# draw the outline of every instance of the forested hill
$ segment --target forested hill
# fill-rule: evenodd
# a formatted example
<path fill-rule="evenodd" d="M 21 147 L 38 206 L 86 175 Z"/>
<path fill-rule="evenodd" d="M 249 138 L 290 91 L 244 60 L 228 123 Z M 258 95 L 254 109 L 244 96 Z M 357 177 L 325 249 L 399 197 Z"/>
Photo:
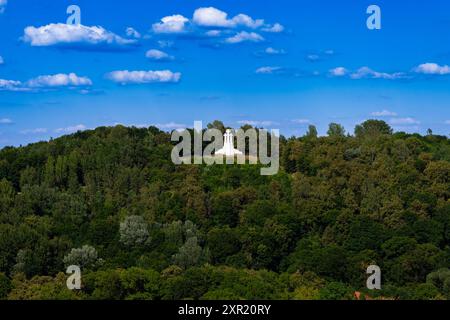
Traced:
<path fill-rule="evenodd" d="M 396 133 L 384 122 L 370 120 L 357 127 L 353 136 L 347 135 L 341 126 L 332 123 L 327 137 L 319 137 L 312 125 L 305 137 L 281 139 L 281 171 L 275 176 L 260 176 L 260 167 L 251 165 L 175 166 L 170 159 L 172 147 L 169 134 L 154 128 L 103 127 L 19 148 L 5 148 L 0 151 L 0 299 L 347 299 L 352 299 L 354 291 L 362 291 L 374 298 L 411 299 L 450 299 L 450 139 L 430 133 L 426 136 Z M 382 271 L 382 291 L 365 290 L 367 265 L 379 265 Z M 70 264 L 82 267 L 82 291 L 68 291 L 65 270 Z M 224 129 L 219 121 L 212 125 Z"/>

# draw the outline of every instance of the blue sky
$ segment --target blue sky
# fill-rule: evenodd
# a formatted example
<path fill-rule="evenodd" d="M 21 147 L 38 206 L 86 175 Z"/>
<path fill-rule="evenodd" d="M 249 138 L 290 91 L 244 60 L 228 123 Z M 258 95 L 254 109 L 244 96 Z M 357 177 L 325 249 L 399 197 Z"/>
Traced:
<path fill-rule="evenodd" d="M 302 135 L 310 123 L 316 125 L 323 135 L 330 122 L 342 123 L 350 133 L 356 124 L 370 118 L 384 119 L 397 130 L 425 133 L 429 127 L 436 133 L 448 135 L 450 131 L 450 5 L 447 1 L 320 0 L 312 1 L 173 0 L 129 1 L 47 0 L 34 1 L 18 0 L 0 0 L 0 134 L 0 146 L 24 144 L 103 125 L 121 124 L 142 126 L 156 125 L 165 130 L 194 125 L 193 120 L 202 120 L 205 124 L 215 119 L 223 120 L 230 127 L 238 127 L 245 122 L 269 128 L 279 128 L 284 135 Z M 382 30 L 368 30 L 366 8 L 373 3 L 381 8 Z M 81 26 L 66 26 L 68 5 L 78 5 L 81 9 Z"/>

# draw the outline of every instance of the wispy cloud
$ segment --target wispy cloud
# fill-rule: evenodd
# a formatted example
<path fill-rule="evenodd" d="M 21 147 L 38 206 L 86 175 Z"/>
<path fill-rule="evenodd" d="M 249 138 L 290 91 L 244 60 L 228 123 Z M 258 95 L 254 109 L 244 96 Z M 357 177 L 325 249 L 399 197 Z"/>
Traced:
<path fill-rule="evenodd" d="M 79 124 L 77 125 L 61 128 L 59 128 L 54 131 L 57 133 L 73 133 L 75 132 L 87 130 L 87 127 L 83 124 Z"/>
<path fill-rule="evenodd" d="M 48 131 L 48 129 L 46 128 L 37 128 L 33 129 L 28 129 L 20 131 L 21 134 L 26 135 L 43 134 L 47 133 Z"/>
<path fill-rule="evenodd" d="M 7 118 L 0 118 L 0 125 L 8 125 L 13 124 L 13 121 L 11 119 Z"/>
<path fill-rule="evenodd" d="M 311 124 L 311 121 L 308 119 L 294 119 L 290 121 L 296 124 L 302 125 Z"/>
<path fill-rule="evenodd" d="M 339 67 L 329 70 L 329 74 L 333 77 L 343 77 L 348 76 L 352 79 L 356 80 L 363 79 L 384 79 L 389 80 L 406 79 L 410 78 L 407 73 L 401 72 L 392 73 L 380 72 L 376 71 L 366 66 L 359 68 L 356 72 L 351 72 L 344 67 Z"/>
<path fill-rule="evenodd" d="M 187 125 L 173 122 L 168 122 L 170 123 L 162 123 L 152 125 L 162 130 L 167 129 L 182 129 L 187 128 Z"/>
<path fill-rule="evenodd" d="M 266 120 L 264 121 L 246 120 L 241 120 L 236 122 L 240 125 L 250 125 L 255 127 L 260 126 L 266 127 L 271 126 L 278 125 L 278 123 L 273 121 Z"/>
<path fill-rule="evenodd" d="M 258 68 L 255 72 L 257 74 L 274 74 L 274 73 L 282 70 L 282 68 L 280 67 L 266 66 Z"/>
<path fill-rule="evenodd" d="M 363 67 L 354 72 L 349 76 L 353 79 L 384 79 L 393 80 L 400 79 L 404 79 L 408 76 L 405 73 L 401 72 L 392 73 L 378 72 L 373 70 L 368 67 Z"/>
<path fill-rule="evenodd" d="M 397 115 L 397 113 L 387 110 L 383 110 L 381 111 L 376 111 L 371 113 L 371 116 L 380 117 L 396 117 Z"/>
<path fill-rule="evenodd" d="M 286 54 L 286 51 L 283 49 L 278 49 L 271 47 L 269 47 L 264 50 L 264 52 L 265 54 L 270 55 L 282 55 Z"/>
<path fill-rule="evenodd" d="M 310 62 L 318 62 L 326 60 L 330 58 L 334 55 L 334 50 L 328 49 L 328 50 L 313 52 L 307 53 L 305 57 L 306 60 Z"/>
<path fill-rule="evenodd" d="M 420 121 L 410 117 L 405 117 L 407 118 L 393 118 L 389 120 L 389 122 L 391 125 L 402 126 L 416 125 L 420 124 Z"/>

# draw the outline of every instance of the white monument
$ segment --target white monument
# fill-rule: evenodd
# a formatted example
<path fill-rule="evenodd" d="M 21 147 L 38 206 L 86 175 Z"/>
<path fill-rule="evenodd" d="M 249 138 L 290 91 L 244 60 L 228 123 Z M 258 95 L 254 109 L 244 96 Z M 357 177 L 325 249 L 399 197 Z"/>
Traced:
<path fill-rule="evenodd" d="M 231 130 L 227 129 L 225 134 L 224 135 L 224 145 L 222 149 L 218 150 L 215 154 L 218 155 L 223 155 L 228 157 L 231 156 L 240 155 L 244 154 L 240 151 L 234 148 L 234 143 L 233 134 Z"/>

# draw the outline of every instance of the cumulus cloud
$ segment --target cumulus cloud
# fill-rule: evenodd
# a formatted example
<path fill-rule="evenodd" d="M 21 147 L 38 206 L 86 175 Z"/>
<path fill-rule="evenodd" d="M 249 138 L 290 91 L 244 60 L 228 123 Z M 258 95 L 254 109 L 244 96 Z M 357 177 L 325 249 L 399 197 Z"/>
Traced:
<path fill-rule="evenodd" d="M 6 8 L 7 4 L 7 0 L 0 0 L 0 14 L 4 12 Z"/>
<path fill-rule="evenodd" d="M 442 66 L 435 63 L 424 63 L 414 68 L 413 71 L 420 74 L 435 75 L 446 75 L 450 74 L 450 66 L 446 65 Z"/>
<path fill-rule="evenodd" d="M 174 58 L 174 57 L 160 50 L 155 49 L 151 49 L 146 52 L 146 57 L 152 60 L 160 61 L 164 61 L 173 60 Z"/>
<path fill-rule="evenodd" d="M 232 37 L 226 39 L 225 42 L 230 44 L 234 44 L 244 42 L 260 42 L 265 40 L 262 36 L 254 32 L 250 32 L 242 31 Z"/>
<path fill-rule="evenodd" d="M 169 70 L 153 71 L 132 71 L 124 70 L 122 71 L 114 71 L 108 74 L 107 73 L 107 78 L 112 81 L 123 85 L 130 84 L 137 84 L 160 83 L 178 83 L 181 79 L 181 73 L 175 73 Z"/>
<path fill-rule="evenodd" d="M 13 121 L 11 119 L 7 118 L 0 118 L 0 125 L 6 125 L 13 124 Z"/>
<path fill-rule="evenodd" d="M 20 81 L 0 79 L 0 91 L 8 91 L 25 92 L 30 91 L 35 92 L 41 89 L 51 88 L 74 87 L 87 87 L 93 84 L 89 78 L 85 77 L 80 77 L 73 73 L 68 74 L 43 75 L 29 80 L 24 83 Z"/>
<path fill-rule="evenodd" d="M 182 33 L 186 31 L 185 27 L 189 20 L 183 16 L 178 14 L 170 16 L 167 16 L 161 19 L 161 22 L 153 24 L 152 28 L 154 32 L 160 34 Z"/>
<path fill-rule="evenodd" d="M 88 128 L 83 124 L 80 124 L 76 125 L 63 128 L 59 128 L 54 131 L 57 133 L 71 133 L 75 132 L 82 131 L 86 130 Z"/>
<path fill-rule="evenodd" d="M 363 67 L 359 69 L 356 72 L 351 74 L 350 77 L 353 79 L 362 79 L 366 78 L 377 79 L 386 79 L 390 80 L 403 79 L 406 77 L 406 74 L 401 72 L 394 73 L 390 73 L 378 72 L 373 70 L 368 67 Z"/>
<path fill-rule="evenodd" d="M 0 79 L 0 91 L 24 91 L 27 89 L 22 87 L 22 82 L 13 80 L 10 80 Z"/>
<path fill-rule="evenodd" d="M 280 33 L 284 31 L 285 30 L 284 26 L 279 23 L 275 23 L 274 25 L 269 25 L 262 29 L 262 31 L 273 33 Z"/>
<path fill-rule="evenodd" d="M 254 29 L 258 28 L 264 25 L 264 20 L 260 19 L 253 20 L 250 16 L 244 14 L 240 14 L 236 16 L 232 19 L 232 20 L 236 26 L 244 26 L 249 28 Z"/>
<path fill-rule="evenodd" d="M 70 87 L 87 86 L 91 86 L 93 83 L 89 78 L 85 77 L 80 77 L 73 73 L 68 74 L 44 75 L 30 80 L 25 84 L 30 88 L 41 88 L 62 87 Z"/>
<path fill-rule="evenodd" d="M 397 116 L 397 113 L 387 110 L 383 110 L 381 111 L 372 112 L 371 115 L 371 116 L 380 117 L 389 117 L 389 116 L 393 117 Z"/>
<path fill-rule="evenodd" d="M 130 37 L 138 39 L 141 38 L 141 34 L 138 31 L 131 27 L 128 27 L 126 30 L 126 34 L 129 38 Z"/>
<path fill-rule="evenodd" d="M 406 117 L 408 118 L 394 118 L 390 119 L 389 123 L 393 125 L 397 125 L 402 126 L 407 125 L 407 126 L 411 125 L 415 125 L 420 124 L 420 121 L 410 117 Z"/>
<path fill-rule="evenodd" d="M 225 12 L 213 7 L 206 7 L 195 10 L 193 18 L 193 22 L 197 25 L 205 27 L 210 27 L 233 28 L 239 26 L 243 26 L 254 29 L 258 28 L 264 25 L 264 20 L 260 19 L 255 20 L 249 16 L 245 14 L 237 14 L 233 19 L 228 19 L 228 14 Z"/>
<path fill-rule="evenodd" d="M 39 27 L 30 26 L 25 28 L 22 40 L 32 46 L 44 47 L 49 46 L 58 46 L 70 48 L 76 48 L 86 46 L 92 46 L 121 47 L 136 44 L 136 39 L 125 39 L 107 30 L 100 26 L 94 26 L 90 27 L 82 25 L 71 25 L 59 23 L 57 24 L 50 24 L 45 26 Z"/>
<path fill-rule="evenodd" d="M 348 74 L 348 70 L 346 68 L 342 67 L 338 67 L 333 69 L 332 69 L 329 71 L 330 75 L 336 77 L 340 77 L 344 76 Z"/>

